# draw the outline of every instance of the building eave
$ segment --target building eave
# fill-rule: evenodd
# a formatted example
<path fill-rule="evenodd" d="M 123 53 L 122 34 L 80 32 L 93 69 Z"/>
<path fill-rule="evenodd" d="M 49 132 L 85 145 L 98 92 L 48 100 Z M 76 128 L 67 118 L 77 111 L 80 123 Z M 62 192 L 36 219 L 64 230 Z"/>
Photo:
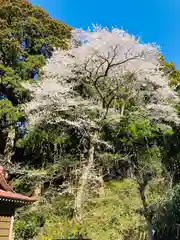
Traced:
<path fill-rule="evenodd" d="M 19 204 L 28 205 L 33 203 L 37 201 L 38 200 L 33 199 L 27 200 L 20 199 L 8 198 L 4 197 L 0 197 L 0 202 L 12 203 Z"/>

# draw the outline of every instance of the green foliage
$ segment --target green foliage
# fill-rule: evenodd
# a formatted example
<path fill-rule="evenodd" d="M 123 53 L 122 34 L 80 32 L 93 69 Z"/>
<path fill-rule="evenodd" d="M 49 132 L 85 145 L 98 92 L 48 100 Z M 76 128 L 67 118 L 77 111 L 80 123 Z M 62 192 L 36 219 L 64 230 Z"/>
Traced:
<path fill-rule="evenodd" d="M 47 12 L 36 6 L 35 7 L 26 0 L 0 0 L 0 78 L 0 98 L 1 110 L 0 121 L 1 123 L 6 121 L 6 124 L 2 127 L 7 127 L 11 124 L 15 125 L 18 120 L 24 116 L 23 112 L 17 117 L 15 116 L 18 111 L 20 113 L 18 105 L 30 100 L 30 93 L 22 87 L 21 82 L 33 78 L 35 73 L 40 73 L 39 69 L 45 64 L 45 59 L 51 56 L 54 47 L 60 47 L 66 50 L 67 46 L 67 40 L 70 35 L 71 28 L 63 23 L 52 19 Z M 8 101 L 1 100 L 1 96 Z M 4 113 L 7 119 L 4 121 Z M 13 106 L 9 107 L 11 102 Z M 44 46 L 45 50 L 41 50 Z"/>
<path fill-rule="evenodd" d="M 25 175 L 20 178 L 14 179 L 13 184 L 13 189 L 14 191 L 25 195 L 30 196 L 32 195 L 35 189 L 36 181 L 36 179 L 31 177 L 31 178 L 26 175 Z"/>
<path fill-rule="evenodd" d="M 32 71 L 34 69 L 38 69 L 42 67 L 45 63 L 45 58 L 41 55 L 29 55 L 26 59 L 26 61 L 21 62 L 17 63 L 16 70 L 16 71 L 20 73 L 21 78 L 25 79 L 23 80 L 27 80 L 29 79 L 29 75 L 30 71 Z"/>
<path fill-rule="evenodd" d="M 154 220 L 154 224 L 156 228 L 157 231 L 155 240 L 157 239 L 159 240 L 163 239 L 164 240 L 178 239 L 179 230 L 180 214 L 180 185 L 178 185 L 172 189 L 170 189 L 168 193 L 161 200 L 158 205 L 158 209 L 155 216 Z"/>
<path fill-rule="evenodd" d="M 172 61 L 171 63 L 165 62 L 163 58 L 162 59 L 162 67 L 165 73 L 165 74 L 169 75 L 170 82 L 171 86 L 175 86 L 179 84 L 180 78 L 180 71 L 176 69 L 176 67 L 174 63 Z"/>
<path fill-rule="evenodd" d="M 61 238 L 71 238 L 76 237 L 79 235 L 93 239 L 103 239 L 107 240 L 120 238 L 125 239 L 139 240 L 139 236 L 146 236 L 145 234 L 146 228 L 144 219 L 141 215 L 137 214 L 137 210 L 142 206 L 138 194 L 138 189 L 136 184 L 132 179 L 127 179 L 123 181 L 116 181 L 114 180 L 107 183 L 105 187 L 106 197 L 95 198 L 91 195 L 88 200 L 86 214 L 83 219 L 83 223 L 75 223 L 69 214 L 64 209 L 70 209 L 72 198 L 67 198 L 59 197 L 52 202 L 52 209 L 46 210 L 52 214 L 46 217 L 46 222 L 42 231 L 39 236 L 40 239 L 45 240 L 49 240 Z M 150 187 L 148 190 L 148 201 L 151 203 L 160 196 L 163 191 L 163 187 L 159 192 L 152 192 Z M 57 211 L 58 208 L 63 210 Z M 61 214 L 58 213 L 61 211 Z"/>
<path fill-rule="evenodd" d="M 32 212 L 30 213 L 25 211 L 23 215 L 22 213 L 20 218 L 17 217 L 17 221 L 16 221 L 14 229 L 15 233 L 15 238 L 16 240 L 25 239 L 31 239 L 37 235 L 39 231 L 40 228 L 44 226 L 45 220 L 43 214 L 40 212 Z"/>
<path fill-rule="evenodd" d="M 24 153 L 24 164 L 28 164 L 28 166 L 34 166 L 35 168 L 42 167 L 49 167 L 49 164 L 55 163 L 59 160 L 60 162 L 60 156 L 64 156 L 65 153 L 72 152 L 74 148 L 73 144 L 73 140 L 75 146 L 78 142 L 78 139 L 74 136 L 69 134 L 71 133 L 65 128 L 51 125 L 44 125 L 46 126 L 41 126 L 30 129 L 28 133 L 23 139 L 19 139 L 16 144 L 18 148 L 19 148 L 23 149 Z"/>
<path fill-rule="evenodd" d="M 22 115 L 23 113 L 20 108 L 19 110 L 18 108 L 13 106 L 11 102 L 8 100 L 0 100 L 0 127 L 3 129 L 10 126 L 15 124 Z"/>

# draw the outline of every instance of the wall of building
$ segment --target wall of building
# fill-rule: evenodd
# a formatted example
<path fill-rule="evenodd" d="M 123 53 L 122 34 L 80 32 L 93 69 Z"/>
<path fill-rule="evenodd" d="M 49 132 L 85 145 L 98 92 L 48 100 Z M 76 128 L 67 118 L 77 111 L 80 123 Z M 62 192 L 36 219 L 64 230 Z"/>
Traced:
<path fill-rule="evenodd" d="M 9 215 L 8 217 L 4 216 L 0 216 L 0 240 L 9 240 L 9 238 L 11 231 L 11 226 L 12 228 L 11 223 L 11 218 Z"/>

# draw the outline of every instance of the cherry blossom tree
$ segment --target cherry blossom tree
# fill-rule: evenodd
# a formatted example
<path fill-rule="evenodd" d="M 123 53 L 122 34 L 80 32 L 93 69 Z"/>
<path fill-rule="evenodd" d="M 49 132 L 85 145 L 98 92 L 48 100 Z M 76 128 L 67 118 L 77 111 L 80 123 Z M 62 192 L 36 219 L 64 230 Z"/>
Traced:
<path fill-rule="evenodd" d="M 49 122 L 57 124 L 64 124 L 75 128 L 82 133 L 85 137 L 89 139 L 89 158 L 82 172 L 75 202 L 76 213 L 79 219 L 82 217 L 82 206 L 84 199 L 83 193 L 92 169 L 95 163 L 94 154 L 96 145 L 102 146 L 113 151 L 113 146 L 109 143 L 101 139 L 100 134 L 104 125 L 108 122 L 119 122 L 125 115 L 128 110 L 127 104 L 131 101 L 141 109 L 152 121 L 169 125 L 170 123 L 179 124 L 179 119 L 175 107 L 178 101 L 177 95 L 168 85 L 168 80 L 163 74 L 160 69 L 160 62 L 159 47 L 154 44 L 142 44 L 141 41 L 123 30 L 115 28 L 110 29 L 97 26 L 93 26 L 92 30 L 85 31 L 81 29 L 73 31 L 68 51 L 58 50 L 54 51 L 53 55 L 47 63 L 43 70 L 43 74 L 41 81 L 32 84 L 24 83 L 25 87 L 32 91 L 33 100 L 25 105 L 25 110 L 29 120 L 29 124 L 32 125 L 43 122 Z"/>

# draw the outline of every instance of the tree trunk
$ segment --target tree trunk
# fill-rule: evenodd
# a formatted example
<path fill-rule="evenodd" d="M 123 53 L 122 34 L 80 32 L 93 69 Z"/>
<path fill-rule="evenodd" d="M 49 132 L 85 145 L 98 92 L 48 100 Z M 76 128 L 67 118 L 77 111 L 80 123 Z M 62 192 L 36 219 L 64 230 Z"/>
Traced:
<path fill-rule="evenodd" d="M 104 185 L 103 172 L 101 168 L 100 173 L 99 181 L 100 185 L 99 194 L 100 197 L 104 197 L 105 195 Z"/>
<path fill-rule="evenodd" d="M 154 239 L 153 234 L 153 227 L 151 222 L 147 220 L 148 232 L 148 240 L 153 240 Z"/>
<path fill-rule="evenodd" d="M 124 116 L 125 104 L 124 102 L 121 107 L 121 113 L 120 114 L 122 118 Z"/>
<path fill-rule="evenodd" d="M 39 204 L 41 198 L 42 186 L 41 182 L 37 181 L 34 192 L 33 197 L 34 197 L 38 200 L 36 202 L 32 204 L 31 208 L 31 212 L 32 211 L 36 210 Z"/>
<path fill-rule="evenodd" d="M 79 221 L 81 220 L 83 212 L 84 194 L 85 188 L 88 182 L 88 177 L 91 171 L 91 169 L 94 163 L 94 147 L 93 143 L 91 143 L 89 151 L 89 157 L 88 161 L 87 166 L 84 166 L 83 170 L 82 175 L 79 181 L 79 186 L 75 200 L 74 206 L 75 212 L 75 218 Z"/>
<path fill-rule="evenodd" d="M 37 183 L 35 189 L 34 193 L 34 197 L 39 198 L 41 197 L 41 192 L 42 188 L 41 183 Z"/>
<path fill-rule="evenodd" d="M 142 203 L 144 211 L 144 216 L 146 220 L 147 224 L 148 232 L 148 239 L 146 240 L 152 240 L 154 239 L 153 234 L 153 227 L 152 225 L 151 218 L 148 214 L 148 210 L 147 205 L 145 193 L 145 188 L 144 184 L 139 184 L 139 190 L 140 196 Z"/>
<path fill-rule="evenodd" d="M 4 151 L 4 155 L 5 161 L 11 163 L 11 159 L 13 155 L 14 142 L 15 138 L 15 129 L 13 126 L 9 129 L 7 138 L 5 147 Z"/>

